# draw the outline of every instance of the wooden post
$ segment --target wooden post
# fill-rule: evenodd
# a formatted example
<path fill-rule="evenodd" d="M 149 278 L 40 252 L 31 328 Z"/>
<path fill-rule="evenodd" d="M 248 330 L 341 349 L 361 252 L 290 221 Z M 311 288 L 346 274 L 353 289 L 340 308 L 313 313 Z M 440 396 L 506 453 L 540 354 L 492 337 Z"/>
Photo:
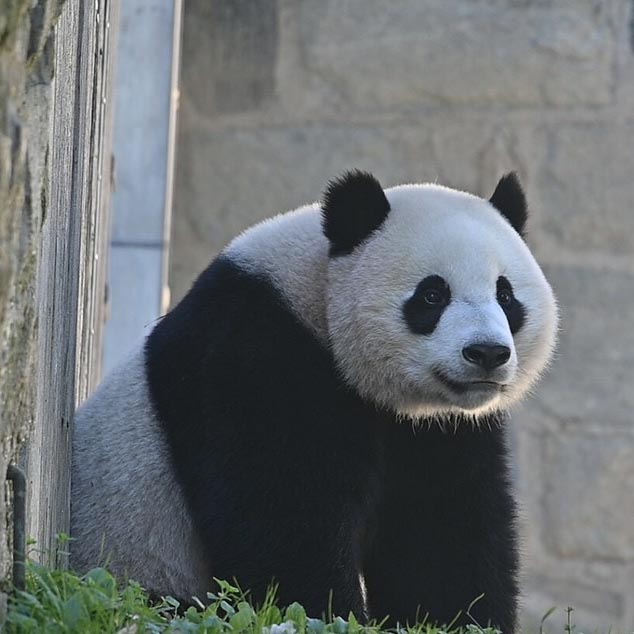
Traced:
<path fill-rule="evenodd" d="M 20 462 L 27 472 L 27 534 L 37 541 L 30 554 L 47 563 L 56 563 L 56 534 L 69 530 L 70 440 L 74 407 L 92 388 L 99 378 L 105 308 L 107 250 L 109 241 L 112 150 L 112 104 L 111 91 L 119 0 L 28 0 L 9 4 L 10 15 L 0 8 L 0 216 L 0 413 L 0 468 L 4 474 L 9 463 Z M 7 579 L 11 564 L 4 502 L 0 500 L 0 584 Z M 0 624 L 2 620 L 2 599 L 0 595 Z"/>
<path fill-rule="evenodd" d="M 110 85 L 116 27 L 115 2 L 103 1 L 68 0 L 55 29 L 55 69 L 51 125 L 50 204 L 47 223 L 43 230 L 37 293 L 39 318 L 36 417 L 26 456 L 28 483 L 28 534 L 35 539 L 40 559 L 50 564 L 63 563 L 55 558 L 57 533 L 69 531 L 70 490 L 70 444 L 73 414 L 76 405 L 98 381 L 101 364 L 101 345 L 104 316 L 111 179 L 111 117 L 112 103 Z"/>

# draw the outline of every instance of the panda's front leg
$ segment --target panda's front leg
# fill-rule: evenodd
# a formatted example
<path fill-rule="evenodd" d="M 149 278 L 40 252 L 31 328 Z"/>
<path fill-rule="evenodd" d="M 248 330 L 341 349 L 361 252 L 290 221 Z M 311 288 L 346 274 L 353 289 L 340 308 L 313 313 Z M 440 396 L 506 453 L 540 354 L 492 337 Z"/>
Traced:
<path fill-rule="evenodd" d="M 313 494 L 310 501 L 299 498 L 289 499 L 285 496 L 275 499 L 266 495 L 250 501 L 243 494 L 241 507 L 225 508 L 222 518 L 209 522 L 204 533 L 212 541 L 209 549 L 210 569 L 214 577 L 237 581 L 255 603 L 261 604 L 270 586 L 277 586 L 277 603 L 284 607 L 296 601 L 302 604 L 309 616 L 317 618 L 330 613 L 346 617 L 352 611 L 360 621 L 367 617 L 360 577 L 359 521 L 354 517 L 354 509 L 333 492 L 329 499 L 317 500 Z"/>
<path fill-rule="evenodd" d="M 387 443 L 386 489 L 376 536 L 366 556 L 364 569 L 370 616 L 379 620 L 389 615 L 389 623 L 413 624 L 428 615 L 429 621 L 447 624 L 457 617 L 457 624 L 477 623 L 483 627 L 492 624 L 507 634 L 515 630 L 518 587 L 516 577 L 518 564 L 515 529 L 514 506 L 508 487 L 503 431 L 463 429 L 448 434 L 436 429 L 414 431 L 406 424 L 394 428 Z"/>

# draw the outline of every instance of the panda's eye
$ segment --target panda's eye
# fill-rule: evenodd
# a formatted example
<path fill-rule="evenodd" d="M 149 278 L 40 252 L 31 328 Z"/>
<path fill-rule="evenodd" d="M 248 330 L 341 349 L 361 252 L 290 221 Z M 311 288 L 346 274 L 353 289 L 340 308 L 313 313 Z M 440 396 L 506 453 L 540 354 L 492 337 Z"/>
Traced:
<path fill-rule="evenodd" d="M 497 291 L 497 300 L 500 305 L 505 306 L 511 303 L 513 299 L 513 295 L 511 291 L 507 289 L 502 288 Z"/>
<path fill-rule="evenodd" d="M 425 303 L 431 306 L 436 306 L 444 302 L 444 295 L 439 289 L 430 288 L 424 291 L 423 296 Z"/>

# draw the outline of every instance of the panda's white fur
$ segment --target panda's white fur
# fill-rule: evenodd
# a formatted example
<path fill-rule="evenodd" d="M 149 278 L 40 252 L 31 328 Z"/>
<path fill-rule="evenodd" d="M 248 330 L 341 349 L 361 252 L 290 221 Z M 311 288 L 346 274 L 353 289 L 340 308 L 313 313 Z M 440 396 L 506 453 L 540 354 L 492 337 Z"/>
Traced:
<path fill-rule="evenodd" d="M 174 477 L 167 448 L 158 426 L 149 397 L 142 350 L 137 350 L 113 370 L 75 417 L 72 468 L 71 529 L 72 542 L 71 565 L 79 571 L 106 564 L 120 578 L 131 578 L 158 594 L 205 597 L 209 585 L 199 545 L 179 486 Z"/>

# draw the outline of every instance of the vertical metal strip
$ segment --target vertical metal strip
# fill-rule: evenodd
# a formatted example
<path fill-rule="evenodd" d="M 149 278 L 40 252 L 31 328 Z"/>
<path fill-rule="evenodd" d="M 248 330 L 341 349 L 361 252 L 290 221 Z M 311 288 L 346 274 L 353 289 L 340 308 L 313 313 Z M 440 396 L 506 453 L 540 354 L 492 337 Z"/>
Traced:
<path fill-rule="evenodd" d="M 25 474 L 21 469 L 14 465 L 9 465 L 7 471 L 7 479 L 12 482 L 13 492 L 13 582 L 14 588 L 21 590 L 25 590 L 26 558 L 26 478 Z"/>

